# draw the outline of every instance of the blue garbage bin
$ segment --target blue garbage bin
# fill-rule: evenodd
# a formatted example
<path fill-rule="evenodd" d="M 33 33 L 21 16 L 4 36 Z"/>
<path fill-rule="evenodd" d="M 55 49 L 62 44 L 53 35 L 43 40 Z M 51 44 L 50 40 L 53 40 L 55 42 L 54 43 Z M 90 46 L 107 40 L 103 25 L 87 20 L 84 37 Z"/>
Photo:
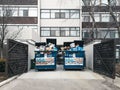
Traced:
<path fill-rule="evenodd" d="M 38 70 L 50 70 L 48 69 L 52 70 L 55 70 L 56 68 L 56 61 L 57 51 L 35 51 L 35 69 Z"/>
<path fill-rule="evenodd" d="M 85 51 L 65 51 L 64 60 L 64 69 L 84 69 L 85 65 Z"/>

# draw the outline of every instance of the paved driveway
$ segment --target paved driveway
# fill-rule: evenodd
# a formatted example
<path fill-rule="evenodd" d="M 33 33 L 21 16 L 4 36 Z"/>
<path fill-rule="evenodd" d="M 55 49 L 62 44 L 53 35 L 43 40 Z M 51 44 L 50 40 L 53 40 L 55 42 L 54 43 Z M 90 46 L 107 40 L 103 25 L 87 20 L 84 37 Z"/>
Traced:
<path fill-rule="evenodd" d="M 59 68 L 55 71 L 41 71 L 37 72 L 34 70 L 32 70 L 27 73 L 25 73 L 19 77 L 15 80 L 9 83 L 4 86 L 1 87 L 0 90 L 120 90 L 120 88 L 115 87 L 114 85 L 107 82 L 106 81 L 102 76 L 93 72 L 88 70 L 80 71 L 64 71 L 60 68 Z M 60 65 L 59 67 L 61 67 Z"/>

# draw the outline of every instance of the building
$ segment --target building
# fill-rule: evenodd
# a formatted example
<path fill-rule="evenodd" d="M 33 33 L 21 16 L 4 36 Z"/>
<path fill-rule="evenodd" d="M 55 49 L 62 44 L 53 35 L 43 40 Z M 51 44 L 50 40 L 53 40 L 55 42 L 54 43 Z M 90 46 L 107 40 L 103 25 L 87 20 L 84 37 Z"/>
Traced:
<path fill-rule="evenodd" d="M 113 19 L 110 14 L 109 10 L 107 6 L 108 4 L 108 0 L 84 0 L 86 1 L 86 5 L 81 1 L 83 0 L 0 0 L 0 16 L 4 15 L 3 14 L 3 7 L 7 6 L 7 12 L 9 12 L 9 20 L 7 17 L 7 28 L 12 31 L 16 32 L 15 36 L 17 33 L 16 29 L 17 30 L 21 30 L 21 34 L 18 35 L 17 38 L 23 40 L 23 39 L 28 40 L 45 42 L 47 37 L 48 38 L 56 38 L 57 40 L 57 44 L 62 46 L 63 42 L 64 42 L 76 40 L 85 40 L 90 39 L 89 35 L 90 35 L 92 31 L 93 37 L 97 39 L 110 38 L 118 38 L 118 34 L 116 25 Z M 110 4 L 118 22 L 120 21 L 120 0 L 111 0 Z M 95 21 L 95 25 L 94 30 L 93 32 L 92 26 L 93 22 L 89 12 L 92 12 L 93 9 L 93 14 Z M 0 22 L 2 22 L 1 18 Z"/>
<path fill-rule="evenodd" d="M 64 42 L 76 40 L 81 40 L 82 38 L 82 31 L 81 16 L 82 12 L 81 7 L 81 0 L 75 0 L 77 1 L 71 0 L 72 1 L 60 0 L 25 0 L 27 1 L 21 0 L 1 0 L 0 5 L 1 3 L 1 7 L 7 5 L 9 5 L 9 9 L 8 9 L 10 14 L 9 17 L 12 20 L 8 20 L 7 25 L 8 23 L 8 27 L 11 31 L 16 30 L 23 29 L 21 30 L 25 33 L 23 34 L 22 32 L 21 36 L 19 35 L 18 39 L 28 39 L 28 36 L 30 36 L 29 32 L 32 32 L 29 30 L 33 30 L 36 31 L 38 36 L 39 36 L 39 40 L 37 39 L 33 39 L 35 40 L 43 42 L 46 41 L 46 38 L 56 38 L 57 40 L 57 44 L 62 45 L 63 43 Z M 3 11 L 1 10 L 0 10 L 1 12 Z M 2 17 L 2 12 L 1 15 Z"/>
<path fill-rule="evenodd" d="M 109 0 L 96 0 L 96 3 L 95 1 L 94 3 L 95 0 L 90 0 L 86 0 L 86 6 L 84 3 L 82 6 L 82 24 L 83 38 L 84 40 L 88 40 L 88 42 L 90 38 L 89 35 L 93 29 L 93 38 L 96 39 L 102 39 L 106 38 L 104 39 L 118 38 L 118 28 L 116 24 L 116 21 L 119 27 L 120 25 L 120 0 L 110 0 L 109 4 L 108 1 Z M 93 22 L 93 18 L 92 20 L 90 13 L 88 12 L 91 12 L 95 20 L 95 21 L 94 25 L 95 23 L 94 30 L 92 26 Z M 114 20 L 111 13 L 113 13 L 114 16 L 117 21 Z M 91 2 L 89 1 L 93 1 Z M 111 8 L 111 12 L 110 10 Z"/>
<path fill-rule="evenodd" d="M 90 38 L 90 36 L 92 28 L 93 21 L 89 13 L 90 11 L 91 13 L 93 9 L 93 14 L 95 21 L 94 35 L 93 36 L 98 39 L 107 38 L 116 38 L 118 37 L 117 30 L 115 23 L 113 19 L 110 14 L 110 12 L 107 5 L 108 5 L 108 0 L 86 0 L 86 5 L 81 1 L 83 0 L 70 0 L 69 2 L 65 0 L 25 0 L 27 1 L 21 0 L 0 0 L 0 8 L 1 6 L 0 12 L 0 16 L 4 15 L 3 14 L 2 10 L 3 6 L 6 6 L 9 11 L 9 20 L 7 20 L 7 23 L 9 30 L 13 31 L 18 29 L 18 30 L 22 29 L 22 31 L 27 29 L 28 31 L 27 30 L 27 35 L 23 34 L 20 37 L 19 35 L 19 39 L 27 39 L 27 36 L 31 37 L 30 36 L 28 33 L 31 30 L 36 32 L 38 36 L 34 41 L 42 41 L 40 42 L 46 41 L 46 38 L 56 38 L 58 42 L 56 43 L 60 44 L 64 44 L 62 43 L 66 41 L 81 40 L 82 38 L 85 40 Z M 115 15 L 118 22 L 120 21 L 120 0 L 111 0 L 110 5 L 112 10 Z M 93 2 L 96 1 L 95 3 Z M 108 31 L 109 29 L 109 33 Z"/>
<path fill-rule="evenodd" d="M 45 42 L 47 37 L 48 38 L 53 38 L 57 39 L 57 45 L 62 45 L 63 43 L 64 42 L 76 40 L 81 40 L 83 39 L 86 43 L 90 41 L 92 40 L 90 39 L 99 39 L 108 38 L 106 39 L 114 38 L 118 38 L 118 33 L 116 24 L 110 14 L 110 11 L 107 5 L 108 5 L 108 0 L 85 0 L 86 4 L 85 5 L 82 1 L 84 0 L 0 0 L 0 29 L 5 27 L 7 31 L 11 31 L 7 34 L 7 38 L 16 38 L 16 40 L 21 40 L 19 41 L 26 42 L 29 46 L 29 61 L 28 59 L 29 66 L 28 66 L 30 70 L 30 60 L 34 58 L 34 43 L 37 42 Z M 112 0 L 109 4 L 112 11 L 117 21 L 118 26 L 120 26 L 120 0 Z M 94 19 L 95 19 L 95 23 L 94 24 L 92 20 L 90 13 L 93 12 L 92 14 Z M 94 27 L 93 28 L 93 23 L 94 25 Z M 89 36 L 92 35 L 92 37 Z"/>
<path fill-rule="evenodd" d="M 40 38 L 38 34 L 38 9 L 37 0 L 0 0 L 0 31 L 1 29 L 1 28 L 5 28 L 5 31 L 8 32 L 6 36 L 6 40 L 8 38 L 16 39 L 18 41 L 28 44 L 29 47 L 28 52 L 28 69 L 30 69 L 30 63 L 31 59 L 35 58 L 34 57 L 34 48 L 35 50 L 34 44 L 35 42 L 40 40 Z M 1 34 L 1 31 L 0 33 Z M 1 35 L 0 36 L 1 38 Z"/>
<path fill-rule="evenodd" d="M 18 31 L 20 31 L 19 35 L 17 35 L 17 36 L 16 39 L 27 39 L 35 41 L 37 40 L 36 34 L 33 38 L 32 33 L 38 32 L 37 31 L 37 15 L 38 17 L 37 12 L 38 8 L 37 7 L 37 0 L 31 0 L 33 1 L 29 0 L 26 1 L 22 0 L 0 0 L 0 17 L 1 15 L 0 19 L 1 25 L 0 23 L 1 28 L 3 26 L 7 26 L 6 29 L 9 30 L 10 30 L 10 31 L 7 37 L 14 38 L 16 35 L 17 34 L 18 34 Z M 14 34 L 11 33 L 15 32 L 14 33 Z"/>
<path fill-rule="evenodd" d="M 82 11 L 81 8 L 81 0 L 69 0 L 71 1 L 67 0 L 39 0 L 38 5 L 38 12 L 40 12 L 40 15 L 38 15 L 38 24 L 40 28 L 38 28 L 40 32 L 40 41 L 45 41 L 47 37 L 48 38 L 55 38 L 57 39 L 57 43 L 58 45 L 62 45 L 63 43 L 64 42 L 77 40 L 81 40 L 82 38 L 82 28 L 81 11 Z"/>

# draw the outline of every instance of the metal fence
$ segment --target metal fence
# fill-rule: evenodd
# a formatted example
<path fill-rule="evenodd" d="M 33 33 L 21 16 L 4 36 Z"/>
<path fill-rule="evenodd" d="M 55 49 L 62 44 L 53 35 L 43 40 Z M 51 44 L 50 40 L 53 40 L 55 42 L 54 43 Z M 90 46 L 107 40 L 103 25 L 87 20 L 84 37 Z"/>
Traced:
<path fill-rule="evenodd" d="M 22 43 L 12 40 L 9 39 L 7 42 L 7 55 L 6 68 L 6 72 L 8 76 L 13 76 L 19 74 L 23 74 L 21 73 L 27 72 L 28 66 L 28 45 Z"/>
<path fill-rule="evenodd" d="M 116 44 L 115 40 L 107 40 L 109 41 L 105 41 L 99 44 L 94 45 L 94 71 L 101 74 L 107 75 L 107 76 L 112 78 L 115 79 L 116 69 L 115 71 L 116 59 Z"/>

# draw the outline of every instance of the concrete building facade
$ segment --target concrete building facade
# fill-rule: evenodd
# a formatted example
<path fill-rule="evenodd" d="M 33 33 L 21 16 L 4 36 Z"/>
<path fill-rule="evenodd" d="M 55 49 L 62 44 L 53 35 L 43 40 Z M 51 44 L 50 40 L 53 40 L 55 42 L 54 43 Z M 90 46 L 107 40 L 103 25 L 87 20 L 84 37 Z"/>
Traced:
<path fill-rule="evenodd" d="M 86 6 L 83 2 L 82 7 L 82 27 L 83 39 L 85 40 L 89 39 L 89 35 L 91 32 L 93 30 L 93 38 L 96 39 L 102 39 L 106 38 L 104 39 L 118 38 L 118 28 L 116 24 L 117 21 L 118 26 L 119 24 L 120 26 L 120 0 L 110 0 L 109 4 L 108 1 L 109 0 L 86 0 Z M 94 18 L 95 21 L 94 26 L 95 24 L 94 29 L 94 31 L 93 28 L 93 20 L 89 12 L 93 12 L 92 14 Z M 116 21 L 115 20 L 113 19 L 116 19 Z M 112 17 L 114 16 L 114 18 Z M 112 15 L 113 13 L 113 16 Z"/>
<path fill-rule="evenodd" d="M 34 43 L 37 42 L 45 42 L 47 38 L 52 38 L 57 39 L 57 45 L 62 45 L 64 41 L 65 42 L 69 42 L 75 40 L 84 40 L 86 43 L 91 38 L 90 35 L 92 33 L 94 39 L 99 39 L 108 38 L 106 39 L 114 38 L 118 38 L 118 34 L 116 22 L 115 22 L 110 14 L 110 9 L 109 11 L 108 5 L 110 5 L 110 7 L 116 19 L 119 26 L 120 26 L 120 0 L 111 0 L 109 4 L 107 0 L 85 0 L 86 4 L 85 5 L 82 1 L 84 0 L 0 0 L 0 28 L 4 28 L 1 26 L 7 26 L 6 28 L 9 32 L 6 39 L 9 38 L 16 38 L 16 40 L 19 40 L 23 42 L 27 42 L 28 45 L 29 43 L 29 69 L 30 67 L 30 59 L 34 59 Z M 95 20 L 95 26 L 93 29 L 93 21 L 90 15 L 90 11 L 95 13 L 92 13 Z M 19 30 L 21 32 L 18 34 Z"/>
<path fill-rule="evenodd" d="M 58 45 L 62 45 L 63 43 L 64 42 L 76 40 L 81 40 L 82 38 L 82 18 L 81 20 L 82 15 L 82 11 L 81 0 L 75 0 L 77 1 L 71 0 L 72 1 L 66 0 L 35 0 L 31 1 L 29 0 L 25 1 L 21 0 L 17 2 L 16 0 L 11 0 L 13 1 L 7 0 L 1 0 L 1 8 L 0 13 L 2 17 L 3 11 L 2 13 L 3 4 L 8 9 L 10 14 L 9 17 L 10 18 L 7 22 L 7 27 L 10 31 L 11 29 L 10 33 L 12 33 L 12 31 L 17 32 L 16 30 L 20 30 L 21 28 L 22 33 L 19 35 L 18 35 L 17 39 L 33 39 L 29 37 L 30 35 L 31 30 L 37 33 L 35 35 L 39 37 L 35 38 L 34 37 L 34 41 L 46 42 L 46 38 L 53 38 L 57 39 L 57 43 Z M 13 34 L 8 34 L 11 35 Z M 27 33 L 25 32 L 27 31 Z M 8 1 L 10 2 L 7 2 Z M 26 36 L 25 34 L 26 33 Z"/>
<path fill-rule="evenodd" d="M 63 43 L 64 42 L 76 40 L 81 40 L 82 38 L 82 23 L 81 16 L 82 14 L 81 10 L 82 12 L 81 8 L 82 10 L 81 4 L 81 0 L 75 0 L 77 1 L 71 0 L 72 1 L 66 0 L 39 0 L 38 5 L 38 12 L 41 12 L 38 15 L 38 28 L 40 32 L 40 41 L 46 41 L 46 38 L 53 38 L 57 39 L 57 43 L 58 45 L 62 45 Z"/>
<path fill-rule="evenodd" d="M 93 32 L 93 37 L 97 39 L 110 38 L 118 38 L 118 33 L 116 25 L 113 19 L 110 14 L 108 7 L 109 3 L 116 18 L 118 23 L 120 22 L 120 0 L 111 0 L 110 4 L 109 2 L 108 4 L 108 0 L 85 0 L 86 4 L 87 5 L 84 4 L 82 0 L 31 0 L 4 0 L 0 0 L 0 16 L 4 15 L 3 14 L 3 6 L 8 8 L 9 14 L 9 18 L 7 21 L 7 28 L 12 31 L 11 32 L 16 30 L 20 30 L 24 33 L 20 33 L 22 34 L 18 36 L 18 39 L 32 39 L 30 37 L 32 33 L 30 35 L 31 30 L 36 33 L 36 36 L 34 37 L 34 41 L 46 42 L 46 38 L 53 38 L 57 39 L 57 44 L 60 45 L 64 42 L 76 40 L 85 40 L 90 38 L 89 35 L 91 34 L 93 21 L 89 13 L 90 12 L 94 12 L 93 16 L 95 20 L 95 29 Z M 26 30 L 28 32 L 25 34 Z"/>

